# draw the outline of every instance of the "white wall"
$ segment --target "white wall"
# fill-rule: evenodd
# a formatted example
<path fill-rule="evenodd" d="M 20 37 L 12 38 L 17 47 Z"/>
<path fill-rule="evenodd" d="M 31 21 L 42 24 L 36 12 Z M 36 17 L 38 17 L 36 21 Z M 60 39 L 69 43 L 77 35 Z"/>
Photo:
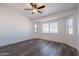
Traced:
<path fill-rule="evenodd" d="M 37 38 L 42 38 L 47 40 L 51 40 L 51 41 L 58 41 L 58 42 L 63 42 L 63 43 L 66 43 L 72 46 L 77 47 L 77 18 L 76 15 L 77 15 L 77 12 L 76 12 L 77 10 L 70 11 L 70 12 L 68 11 L 68 12 L 64 12 L 64 13 L 62 13 L 55 15 L 55 17 L 53 15 L 51 17 L 54 17 L 54 18 L 50 18 L 50 16 L 49 17 L 44 18 L 40 20 L 44 20 L 44 21 L 41 22 L 41 21 L 38 21 L 38 20 L 34 22 L 38 24 L 38 33 L 34 33 L 34 37 L 37 37 Z M 46 22 L 47 24 L 48 22 L 58 22 L 58 33 L 56 34 L 55 33 L 52 33 L 50 34 L 50 33 L 47 33 L 47 34 L 46 33 L 41 33 L 41 25 L 42 23 Z M 73 19 L 74 20 L 74 34 L 73 35 L 68 35 L 66 34 L 66 20 L 71 16 Z M 48 21 L 45 21 L 45 19 L 47 20 L 47 18 L 48 18 Z M 71 15 L 72 15 L 72 16 Z M 50 18 L 50 19 L 49 18 Z M 51 20 L 50 20 L 51 19 Z"/>
<path fill-rule="evenodd" d="M 10 9 L 4 6 L 1 6 L 0 4 L 0 46 L 3 46 L 4 45 L 13 43 L 21 41 L 26 40 L 30 38 L 31 38 L 32 32 L 32 22 L 28 19 L 20 14 L 14 11 L 13 11 Z"/>
<path fill-rule="evenodd" d="M 78 13 L 78 36 L 77 39 L 78 37 L 77 43 L 78 49 L 79 51 L 79 3 L 78 6 L 78 11 L 77 9 Z"/>

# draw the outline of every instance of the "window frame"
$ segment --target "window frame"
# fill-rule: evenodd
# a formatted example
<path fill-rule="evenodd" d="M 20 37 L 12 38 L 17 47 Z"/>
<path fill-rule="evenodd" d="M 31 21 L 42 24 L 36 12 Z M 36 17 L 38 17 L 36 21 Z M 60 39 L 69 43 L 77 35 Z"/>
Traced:
<path fill-rule="evenodd" d="M 41 32 L 44 33 L 58 33 L 58 22 L 53 22 L 51 23 L 42 23 L 42 28 Z M 57 32 L 50 32 L 50 24 L 54 24 L 52 23 L 56 23 L 56 26 Z M 43 24 L 48 24 L 49 27 L 47 28 L 49 29 L 48 32 L 43 32 Z"/>
<path fill-rule="evenodd" d="M 33 32 L 36 33 L 38 32 L 38 24 L 36 23 L 35 22 Z M 36 29 L 35 27 L 36 24 Z"/>
<path fill-rule="evenodd" d="M 73 25 L 74 27 L 73 19 L 74 18 L 71 17 L 67 18 L 66 23 L 66 34 L 69 35 L 73 35 L 74 33 Z M 69 20 L 71 20 L 72 18 L 72 25 L 69 25 Z M 69 32 L 69 28 L 72 28 L 72 33 Z"/>

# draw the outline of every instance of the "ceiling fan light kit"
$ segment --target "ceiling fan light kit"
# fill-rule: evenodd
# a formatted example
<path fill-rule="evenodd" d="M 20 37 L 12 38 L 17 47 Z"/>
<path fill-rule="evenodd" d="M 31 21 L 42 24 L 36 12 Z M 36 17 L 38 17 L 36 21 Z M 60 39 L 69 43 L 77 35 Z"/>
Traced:
<path fill-rule="evenodd" d="M 37 13 L 37 9 L 34 9 L 31 11 Z"/>

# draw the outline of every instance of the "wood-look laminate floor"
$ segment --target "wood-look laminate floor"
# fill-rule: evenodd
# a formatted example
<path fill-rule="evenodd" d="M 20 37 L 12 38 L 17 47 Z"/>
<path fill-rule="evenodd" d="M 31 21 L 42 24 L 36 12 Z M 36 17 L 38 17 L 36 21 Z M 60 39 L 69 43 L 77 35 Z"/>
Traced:
<path fill-rule="evenodd" d="M 78 51 L 74 48 L 66 44 L 57 42 L 47 41 L 49 40 L 36 39 L 32 39 L 30 40 L 24 41 L 17 43 L 12 44 L 1 47 L 0 48 L 0 56 L 77 56 L 78 55 Z"/>

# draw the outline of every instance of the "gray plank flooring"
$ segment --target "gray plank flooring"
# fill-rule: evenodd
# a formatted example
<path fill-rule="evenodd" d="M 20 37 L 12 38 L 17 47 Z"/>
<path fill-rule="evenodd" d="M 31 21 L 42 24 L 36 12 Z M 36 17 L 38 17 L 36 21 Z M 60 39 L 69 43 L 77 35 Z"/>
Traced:
<path fill-rule="evenodd" d="M 33 39 L 28 40 L 16 43 L 7 45 L 5 46 L 0 47 L 0 56 L 77 56 L 78 54 L 78 53 L 77 49 L 64 43 L 50 41 L 37 38 L 33 38 Z"/>

